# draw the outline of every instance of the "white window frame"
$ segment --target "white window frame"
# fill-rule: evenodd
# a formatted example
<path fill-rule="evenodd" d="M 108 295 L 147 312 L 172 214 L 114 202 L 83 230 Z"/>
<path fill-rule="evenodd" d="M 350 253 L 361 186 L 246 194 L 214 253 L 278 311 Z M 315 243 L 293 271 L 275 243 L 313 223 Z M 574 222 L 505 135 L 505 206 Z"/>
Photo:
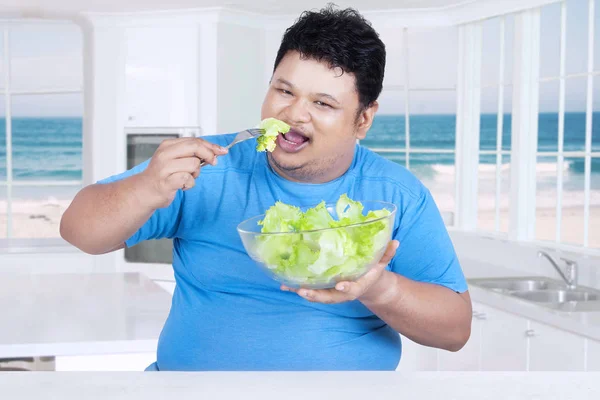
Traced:
<path fill-rule="evenodd" d="M 402 63 L 404 75 L 403 80 L 405 84 L 397 85 L 385 85 L 383 91 L 404 91 L 404 110 L 405 140 L 404 147 L 397 148 L 393 147 L 377 148 L 379 147 L 369 147 L 369 149 L 377 153 L 383 154 L 396 153 L 404 154 L 405 158 L 405 167 L 410 170 L 410 156 L 416 154 L 450 154 L 454 155 L 456 168 L 457 163 L 456 159 L 457 155 L 456 146 L 456 141 L 454 149 L 440 149 L 432 147 L 427 147 L 411 148 L 410 141 L 410 118 L 411 114 L 410 109 L 410 93 L 415 92 L 424 92 L 429 91 L 442 92 L 446 91 L 453 92 L 457 92 L 457 86 L 451 87 L 413 87 L 410 85 L 409 66 L 409 53 L 408 32 L 410 28 L 404 26 L 402 37 Z M 452 228 L 456 227 L 457 205 L 452 213 L 451 223 L 447 223 L 447 228 Z M 441 26 L 439 27 L 431 27 L 431 29 L 442 28 L 452 28 L 459 29 L 455 26 Z M 457 193 L 455 188 L 454 198 L 457 199 Z M 455 181 L 456 183 L 458 174 L 455 172 Z"/>
<path fill-rule="evenodd" d="M 11 26 L 38 24 L 41 25 L 62 24 L 64 23 L 73 24 L 69 22 L 59 22 L 20 20 L 13 20 L 9 21 L 0 21 L 2 27 L 4 51 L 3 56 L 3 62 L 4 66 L 3 75 L 4 87 L 3 91 L 5 103 L 6 143 L 6 181 L 0 181 L 0 186 L 6 187 L 7 199 L 6 215 L 7 221 L 6 238 L 1 238 L 0 241 L 9 241 L 13 240 L 13 233 L 12 196 L 14 187 L 27 187 L 36 186 L 40 187 L 67 186 L 83 186 L 83 180 L 47 180 L 39 181 L 15 180 L 13 176 L 12 141 L 12 116 L 11 101 L 13 96 L 34 95 L 77 94 L 83 94 L 83 86 L 68 88 L 59 88 L 47 90 L 12 90 L 11 83 L 11 49 L 10 36 Z M 38 244 L 42 242 L 56 242 L 56 238 L 23 238 L 18 241 L 21 246 L 28 241 Z"/>
<path fill-rule="evenodd" d="M 537 151 L 537 157 L 557 157 L 557 182 L 556 229 L 554 242 L 558 245 L 562 245 L 561 235 L 562 227 L 562 202 L 563 186 L 562 171 L 565 157 L 576 158 L 583 158 L 585 163 L 584 172 L 584 181 L 583 248 L 589 248 L 589 229 L 591 165 L 592 158 L 600 158 L 600 152 L 592 152 L 593 85 L 594 76 L 600 75 L 600 70 L 595 72 L 594 67 L 595 4 L 595 0 L 588 0 L 588 30 L 587 71 L 583 73 L 567 74 L 565 67 L 566 57 L 567 5 L 565 1 L 561 1 L 560 32 L 560 62 L 559 75 L 540 78 L 539 83 L 546 82 L 559 81 L 558 142 L 558 151 Z M 585 77 L 587 81 L 586 100 L 585 146 L 584 151 L 564 151 L 565 86 L 567 79 Z M 580 247 L 571 245 L 569 247 Z M 539 241 L 545 243 L 547 241 Z"/>
<path fill-rule="evenodd" d="M 497 148 L 493 151 L 480 151 L 479 154 L 496 154 L 498 166 L 503 155 L 511 155 L 511 170 L 520 172 L 511 176 L 510 222 L 507 235 L 499 232 L 499 209 L 496 208 L 496 232 L 476 230 L 478 234 L 484 237 L 507 239 L 509 242 L 527 243 L 542 247 L 593 255 L 600 255 L 600 249 L 589 248 L 589 225 L 591 162 L 592 158 L 600 158 L 600 152 L 592 152 L 593 77 L 600 75 L 600 71 L 594 71 L 594 34 L 595 0 L 588 0 L 588 56 L 587 71 L 583 73 L 565 74 L 566 44 L 566 1 L 555 1 L 561 5 L 560 62 L 559 76 L 541 78 L 539 69 L 540 61 L 540 11 L 544 4 L 515 14 L 514 58 L 512 66 L 515 72 L 512 85 L 503 84 L 502 70 L 504 63 L 501 64 L 498 100 Z M 536 196 L 536 166 L 538 157 L 558 157 L 557 168 L 561 172 L 565 157 L 579 157 L 585 159 L 584 194 L 584 236 L 582 246 L 562 242 L 560 236 L 563 186 L 562 175 L 557 174 L 556 237 L 553 242 L 537 239 L 535 234 Z M 565 79 L 586 76 L 587 82 L 585 147 L 584 151 L 564 151 Z M 538 129 L 537 123 L 539 112 L 539 83 L 558 80 L 560 84 L 559 95 L 559 138 L 558 151 L 538 151 L 537 135 Z M 503 96 L 502 89 L 511 85 L 513 89 L 512 115 L 511 150 L 502 150 L 501 138 L 502 134 Z M 496 168 L 496 204 L 499 204 L 501 170 Z M 520 131 L 534 131 L 534 135 L 520 135 Z M 476 25 L 477 20 L 466 25 Z M 503 18 L 508 14 L 492 17 Z M 459 208 L 458 213 L 466 211 Z M 504 51 L 504 42 L 500 46 Z M 501 58 L 506 55 L 502 51 Z"/>
<path fill-rule="evenodd" d="M 511 156 L 511 150 L 503 150 L 504 113 L 505 88 L 512 87 L 512 82 L 507 84 L 505 71 L 506 55 L 506 23 L 507 15 L 502 15 L 497 17 L 500 23 L 499 28 L 499 59 L 498 80 L 494 83 L 482 83 L 481 89 L 493 88 L 497 88 L 496 133 L 496 150 L 481 150 L 481 147 L 478 148 L 479 155 L 496 155 L 495 188 L 494 227 L 493 234 L 503 237 L 508 237 L 508 232 L 501 231 L 501 214 L 500 214 L 502 175 L 502 161 L 504 156 Z M 511 118 L 512 116 L 512 106 L 511 108 Z"/>

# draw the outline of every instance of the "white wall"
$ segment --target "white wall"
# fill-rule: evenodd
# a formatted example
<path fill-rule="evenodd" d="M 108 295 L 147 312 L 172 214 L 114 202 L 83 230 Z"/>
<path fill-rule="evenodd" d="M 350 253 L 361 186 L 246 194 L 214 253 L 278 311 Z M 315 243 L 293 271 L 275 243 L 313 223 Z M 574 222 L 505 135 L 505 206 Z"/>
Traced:
<path fill-rule="evenodd" d="M 256 126 L 260 121 L 260 109 L 266 89 L 266 83 L 264 78 L 265 62 L 265 45 L 263 29 L 225 22 L 218 25 L 218 50 L 217 54 L 218 66 L 218 84 L 217 97 L 218 111 L 217 132 L 232 132 Z"/>

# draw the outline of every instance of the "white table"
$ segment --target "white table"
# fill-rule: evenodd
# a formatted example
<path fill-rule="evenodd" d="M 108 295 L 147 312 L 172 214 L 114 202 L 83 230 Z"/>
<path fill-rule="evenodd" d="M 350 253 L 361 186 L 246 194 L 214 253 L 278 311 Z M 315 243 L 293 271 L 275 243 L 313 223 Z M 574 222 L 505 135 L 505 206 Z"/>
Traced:
<path fill-rule="evenodd" d="M 76 355 L 155 352 L 159 335 L 168 314 L 171 303 L 171 295 L 149 279 L 137 273 L 69 274 L 7 274 L 0 274 L 0 358 Z"/>
<path fill-rule="evenodd" d="M 258 399 L 262 400 L 321 399 L 358 399 L 362 400 L 407 399 L 463 400 L 506 399 L 600 399 L 600 373 L 554 372 L 520 372 L 516 373 L 490 372 L 423 372 L 408 374 L 393 372 L 210 372 L 203 373 L 141 372 L 118 373 L 80 372 L 76 374 L 65 372 L 7 372 L 0 375 L 0 395 L 5 400 L 17 399 L 21 400 L 48 398 L 65 400 L 74 399 L 98 400 L 207 399 Z"/>

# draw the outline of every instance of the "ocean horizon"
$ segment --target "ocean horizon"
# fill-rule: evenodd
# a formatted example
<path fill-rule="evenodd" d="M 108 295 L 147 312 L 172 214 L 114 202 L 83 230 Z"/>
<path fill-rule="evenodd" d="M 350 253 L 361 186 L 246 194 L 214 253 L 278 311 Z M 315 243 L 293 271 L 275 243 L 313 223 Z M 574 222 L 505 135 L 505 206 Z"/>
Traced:
<path fill-rule="evenodd" d="M 13 143 L 13 179 L 27 181 L 74 181 L 82 179 L 82 119 L 77 117 L 18 117 L 12 119 Z M 429 149 L 454 150 L 456 115 L 450 114 L 410 115 L 410 150 Z M 370 148 L 398 149 L 397 152 L 380 154 L 395 162 L 405 166 L 405 146 L 406 136 L 404 115 L 378 115 L 362 144 Z M 428 153 L 424 154 L 410 154 L 410 168 L 414 174 L 429 185 L 453 186 L 454 176 L 454 154 Z M 585 112 L 571 112 L 565 114 L 564 151 L 585 151 Z M 538 121 L 538 151 L 558 151 L 558 113 L 540 113 Z M 583 158 L 565 157 L 563 172 L 565 191 L 583 191 L 585 164 Z M 557 157 L 539 157 L 537 166 L 538 176 L 537 186 L 540 190 L 556 188 Z M 482 114 L 480 121 L 480 150 L 496 150 L 497 114 Z M 483 191 L 495 190 L 496 155 L 480 155 L 480 180 L 487 180 L 479 184 Z M 43 197 L 52 193 L 74 194 L 75 188 L 61 187 L 32 188 L 20 187 L 14 193 L 17 198 Z M 0 181 L 6 180 L 6 158 L 5 119 L 0 117 Z M 503 119 L 502 150 L 510 150 L 511 140 L 511 114 L 504 114 Z M 600 151 L 600 112 L 593 112 L 592 151 Z M 600 190 L 600 158 L 594 158 L 592 162 L 591 190 Z M 502 159 L 502 179 L 507 182 L 510 171 L 510 156 L 504 155 Z M 0 186 L 0 199 L 5 196 L 4 189 Z"/>

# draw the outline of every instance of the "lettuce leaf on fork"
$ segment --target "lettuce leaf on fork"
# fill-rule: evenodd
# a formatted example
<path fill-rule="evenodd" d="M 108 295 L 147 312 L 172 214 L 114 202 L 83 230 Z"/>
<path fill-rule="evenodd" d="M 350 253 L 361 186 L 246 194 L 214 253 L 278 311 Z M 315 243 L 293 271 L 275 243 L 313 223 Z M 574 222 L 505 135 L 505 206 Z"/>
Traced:
<path fill-rule="evenodd" d="M 267 118 L 262 120 L 258 127 L 265 130 L 265 133 L 257 138 L 257 145 L 256 149 L 260 152 L 265 151 L 273 152 L 276 146 L 276 139 L 278 135 L 286 133 L 290 130 L 290 126 L 284 122 L 274 118 Z"/>

